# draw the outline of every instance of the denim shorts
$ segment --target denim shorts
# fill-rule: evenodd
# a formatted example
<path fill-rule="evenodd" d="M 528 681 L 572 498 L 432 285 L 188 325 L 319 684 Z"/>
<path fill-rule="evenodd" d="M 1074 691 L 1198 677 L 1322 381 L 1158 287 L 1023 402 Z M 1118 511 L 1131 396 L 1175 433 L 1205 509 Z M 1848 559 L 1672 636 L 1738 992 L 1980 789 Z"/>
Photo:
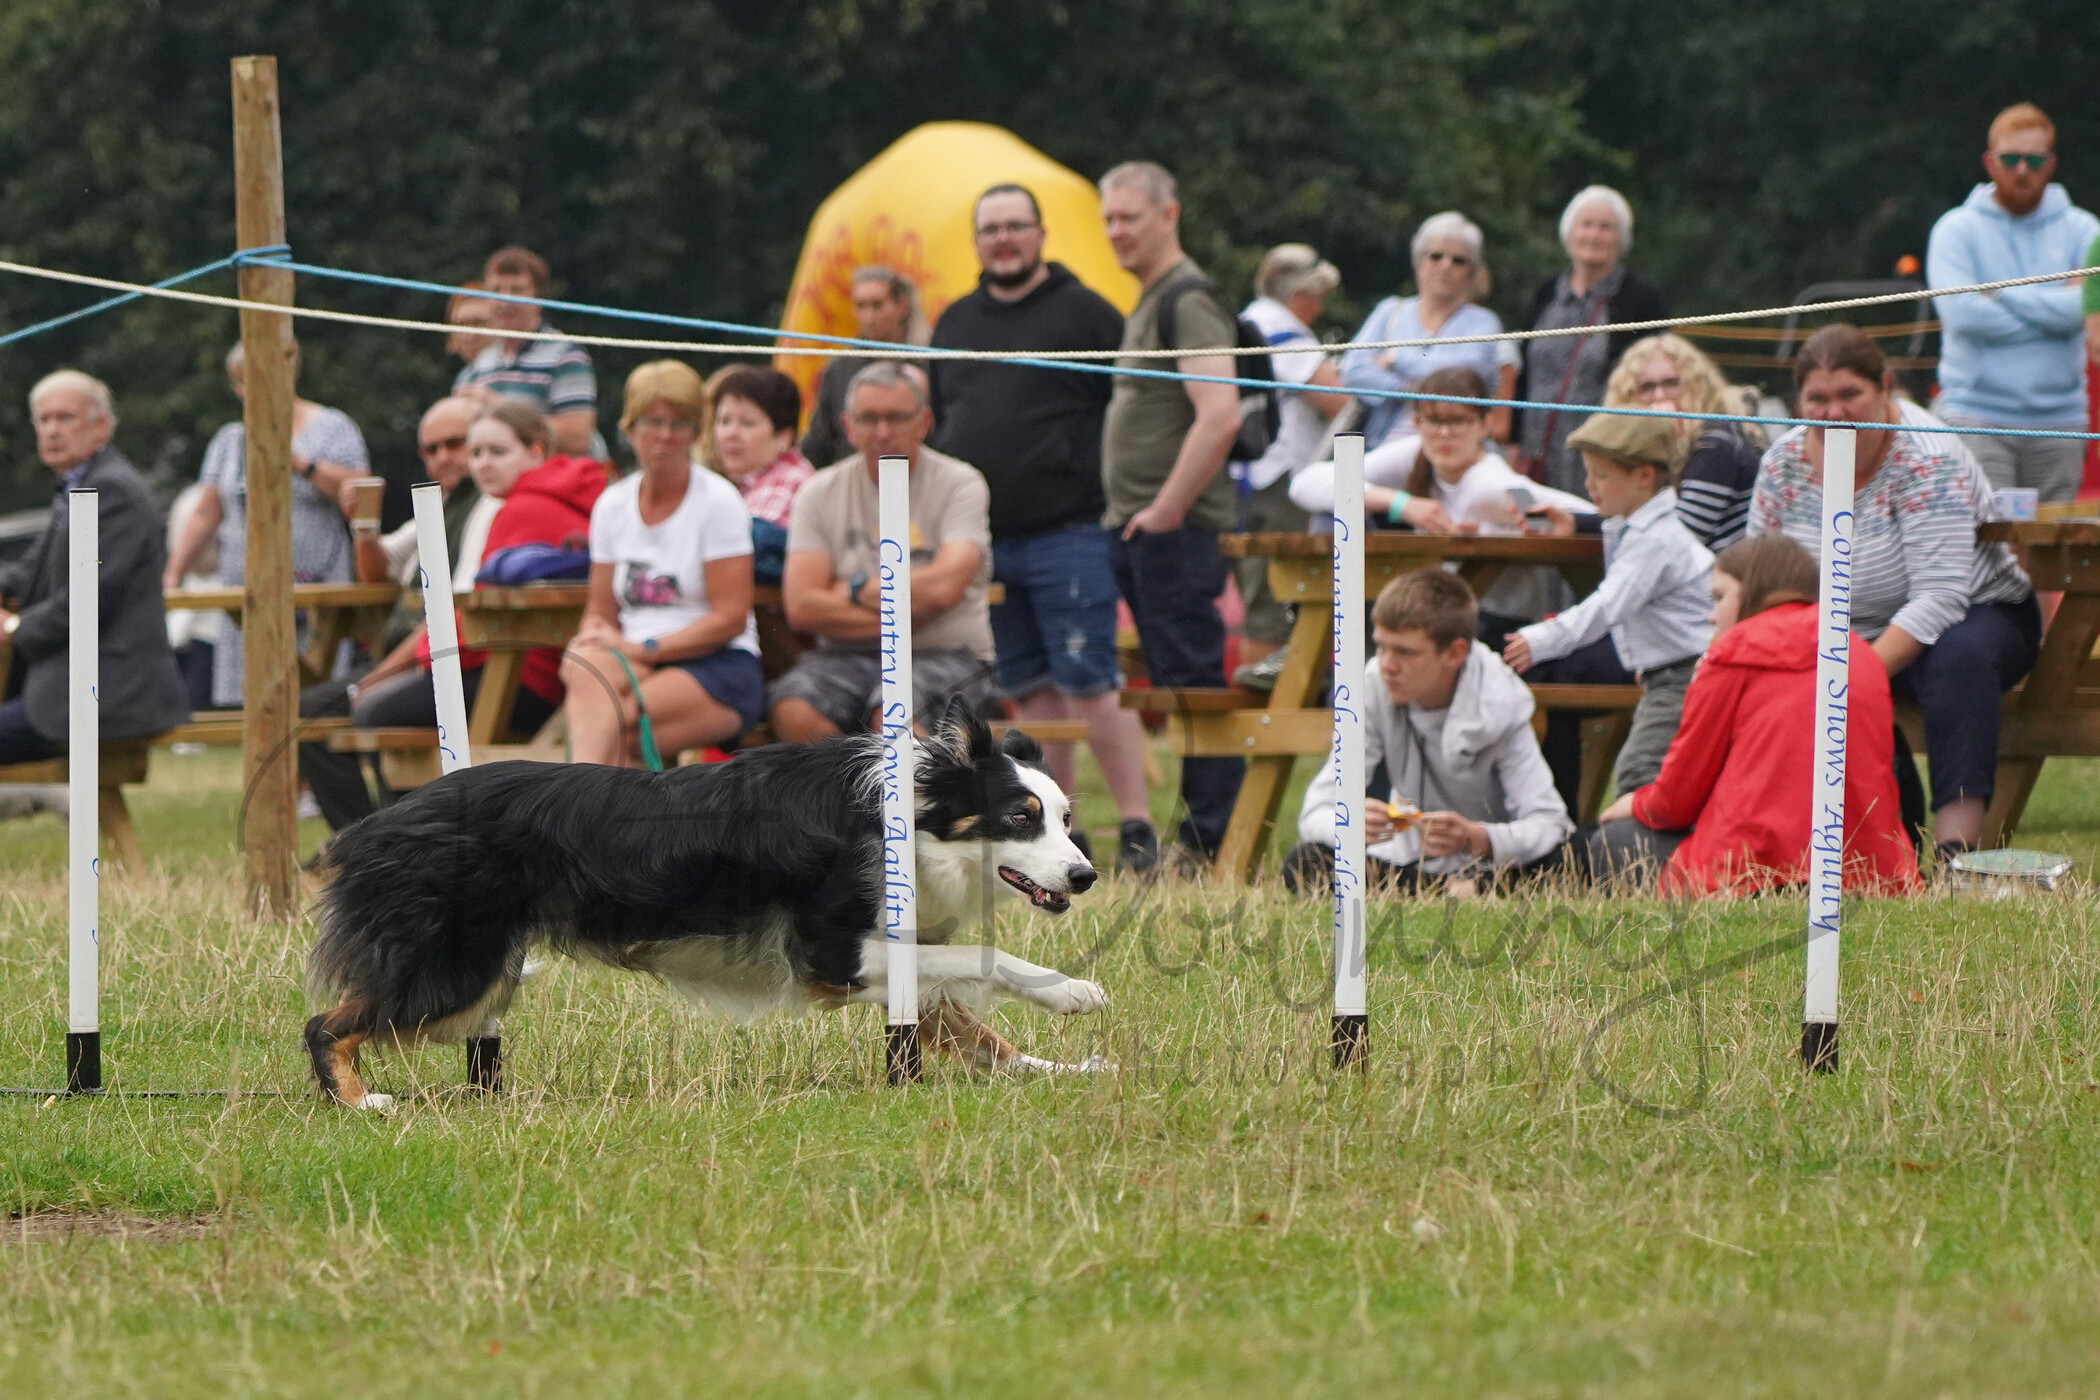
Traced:
<path fill-rule="evenodd" d="M 737 738 L 758 721 L 765 711 L 765 684 L 760 659 L 751 652 L 734 647 L 726 647 L 709 655 L 689 660 L 668 662 L 660 670 L 681 671 L 692 677 L 710 698 L 735 712 L 741 721 Z"/>
<path fill-rule="evenodd" d="M 1118 690 L 1122 677 L 1116 650 L 1117 594 L 1106 530 L 1096 524 L 1085 524 L 993 543 L 993 578 L 1005 587 L 1005 601 L 989 609 L 997 657 L 996 682 L 1002 695 L 1020 699 L 1050 687 L 1075 698 L 1089 698 Z"/>

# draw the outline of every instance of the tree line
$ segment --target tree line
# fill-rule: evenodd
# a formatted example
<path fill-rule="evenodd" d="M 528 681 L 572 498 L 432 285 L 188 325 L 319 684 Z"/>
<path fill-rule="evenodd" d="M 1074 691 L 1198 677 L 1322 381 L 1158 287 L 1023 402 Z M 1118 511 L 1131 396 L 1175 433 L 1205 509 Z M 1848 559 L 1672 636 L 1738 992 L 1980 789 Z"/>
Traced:
<path fill-rule="evenodd" d="M 1638 214 L 1633 262 L 1660 280 L 1680 311 L 1784 301 L 1809 281 L 1882 276 L 1975 181 L 1988 118 L 2012 100 L 2038 101 L 2057 119 L 2064 181 L 2090 206 L 2100 198 L 2100 118 L 2089 85 L 2100 50 L 2100 9 L 2083 0 L 1833 0 L 1808 8 L 1682 0 L 1666 10 L 1621 0 L 1136 0 L 1081 6 L 1062 0 L 493 0 L 453 7 L 408 0 L 316 0 L 294 8 L 255 0 L 10 0 L 0 23 L 0 258 L 144 282 L 224 255 L 234 241 L 228 57 L 273 52 L 281 67 L 289 238 L 302 260 L 454 283 L 472 276 L 489 248 L 519 240 L 546 254 L 570 298 L 774 324 L 802 236 L 820 199 L 897 136 L 929 119 L 994 121 L 1088 176 L 1131 156 L 1162 160 L 1182 178 L 1190 250 L 1236 292 L 1269 243 L 1307 240 L 1345 270 L 1330 329 L 1346 332 L 1377 298 L 1407 287 L 1409 235 L 1429 212 L 1458 207 L 1486 229 L 1495 307 L 1510 320 L 1560 257 L 1553 225 L 1568 194 L 1597 179 L 1622 188 Z M 46 369 L 71 363 L 107 379 L 120 396 L 119 445 L 167 484 L 192 476 L 211 429 L 237 413 L 219 364 L 237 332 L 234 314 L 154 301 L 0 348 L 0 510 L 43 504 L 51 481 L 36 461 L 22 393 Z M 302 393 L 352 412 L 387 470 L 409 473 L 414 418 L 452 375 L 439 337 L 302 324 Z M 0 332 L 85 304 L 93 292 L 0 274 Z M 433 316 L 437 300 L 373 288 L 305 282 L 302 300 L 381 314 Z M 598 361 L 607 427 L 632 354 Z"/>

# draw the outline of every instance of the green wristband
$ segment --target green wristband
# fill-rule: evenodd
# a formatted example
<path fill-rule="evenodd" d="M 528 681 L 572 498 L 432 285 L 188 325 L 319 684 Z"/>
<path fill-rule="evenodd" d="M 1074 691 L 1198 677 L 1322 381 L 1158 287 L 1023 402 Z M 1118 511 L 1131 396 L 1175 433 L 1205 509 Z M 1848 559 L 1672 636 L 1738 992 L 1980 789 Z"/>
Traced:
<path fill-rule="evenodd" d="M 1385 512 L 1388 522 L 1396 525 L 1402 523 L 1402 514 L 1406 505 L 1412 500 L 1411 495 L 1405 491 L 1396 491 Z"/>

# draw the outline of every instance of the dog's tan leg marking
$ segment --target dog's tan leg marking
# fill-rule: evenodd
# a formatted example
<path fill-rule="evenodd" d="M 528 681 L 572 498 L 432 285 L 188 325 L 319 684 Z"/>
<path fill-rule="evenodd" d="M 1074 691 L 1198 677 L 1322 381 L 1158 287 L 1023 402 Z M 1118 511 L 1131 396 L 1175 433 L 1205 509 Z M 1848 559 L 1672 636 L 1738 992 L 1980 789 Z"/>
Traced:
<path fill-rule="evenodd" d="M 368 1037 L 365 1033 L 352 1033 L 336 1039 L 328 1048 L 329 1066 L 333 1084 L 333 1094 L 337 1101 L 353 1107 L 363 1107 L 369 1095 L 359 1072 L 357 1050 Z"/>
<path fill-rule="evenodd" d="M 965 1006 L 943 998 L 922 1009 L 920 1023 L 922 1039 L 930 1049 L 952 1055 L 974 1069 L 990 1071 L 1014 1060 L 1020 1053 Z"/>

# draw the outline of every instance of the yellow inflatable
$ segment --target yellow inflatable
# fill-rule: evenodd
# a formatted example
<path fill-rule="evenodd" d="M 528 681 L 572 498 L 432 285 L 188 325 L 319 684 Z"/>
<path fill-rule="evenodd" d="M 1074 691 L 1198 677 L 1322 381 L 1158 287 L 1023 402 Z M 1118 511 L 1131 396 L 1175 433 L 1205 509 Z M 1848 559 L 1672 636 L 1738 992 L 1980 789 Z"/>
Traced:
<path fill-rule="evenodd" d="M 848 285 L 855 267 L 885 264 L 915 282 L 929 326 L 950 302 L 974 289 L 979 275 L 971 218 L 975 198 L 993 184 L 1012 182 L 1029 187 L 1041 206 L 1048 233 L 1044 257 L 1067 265 L 1082 281 L 1127 314 L 1139 294 L 1137 281 L 1118 267 L 1103 229 L 1095 186 L 1000 127 L 968 121 L 923 124 L 901 138 L 826 198 L 811 221 L 790 289 L 782 330 L 849 336 L 857 334 Z M 782 354 L 775 364 L 803 389 L 805 422 L 826 357 Z"/>

